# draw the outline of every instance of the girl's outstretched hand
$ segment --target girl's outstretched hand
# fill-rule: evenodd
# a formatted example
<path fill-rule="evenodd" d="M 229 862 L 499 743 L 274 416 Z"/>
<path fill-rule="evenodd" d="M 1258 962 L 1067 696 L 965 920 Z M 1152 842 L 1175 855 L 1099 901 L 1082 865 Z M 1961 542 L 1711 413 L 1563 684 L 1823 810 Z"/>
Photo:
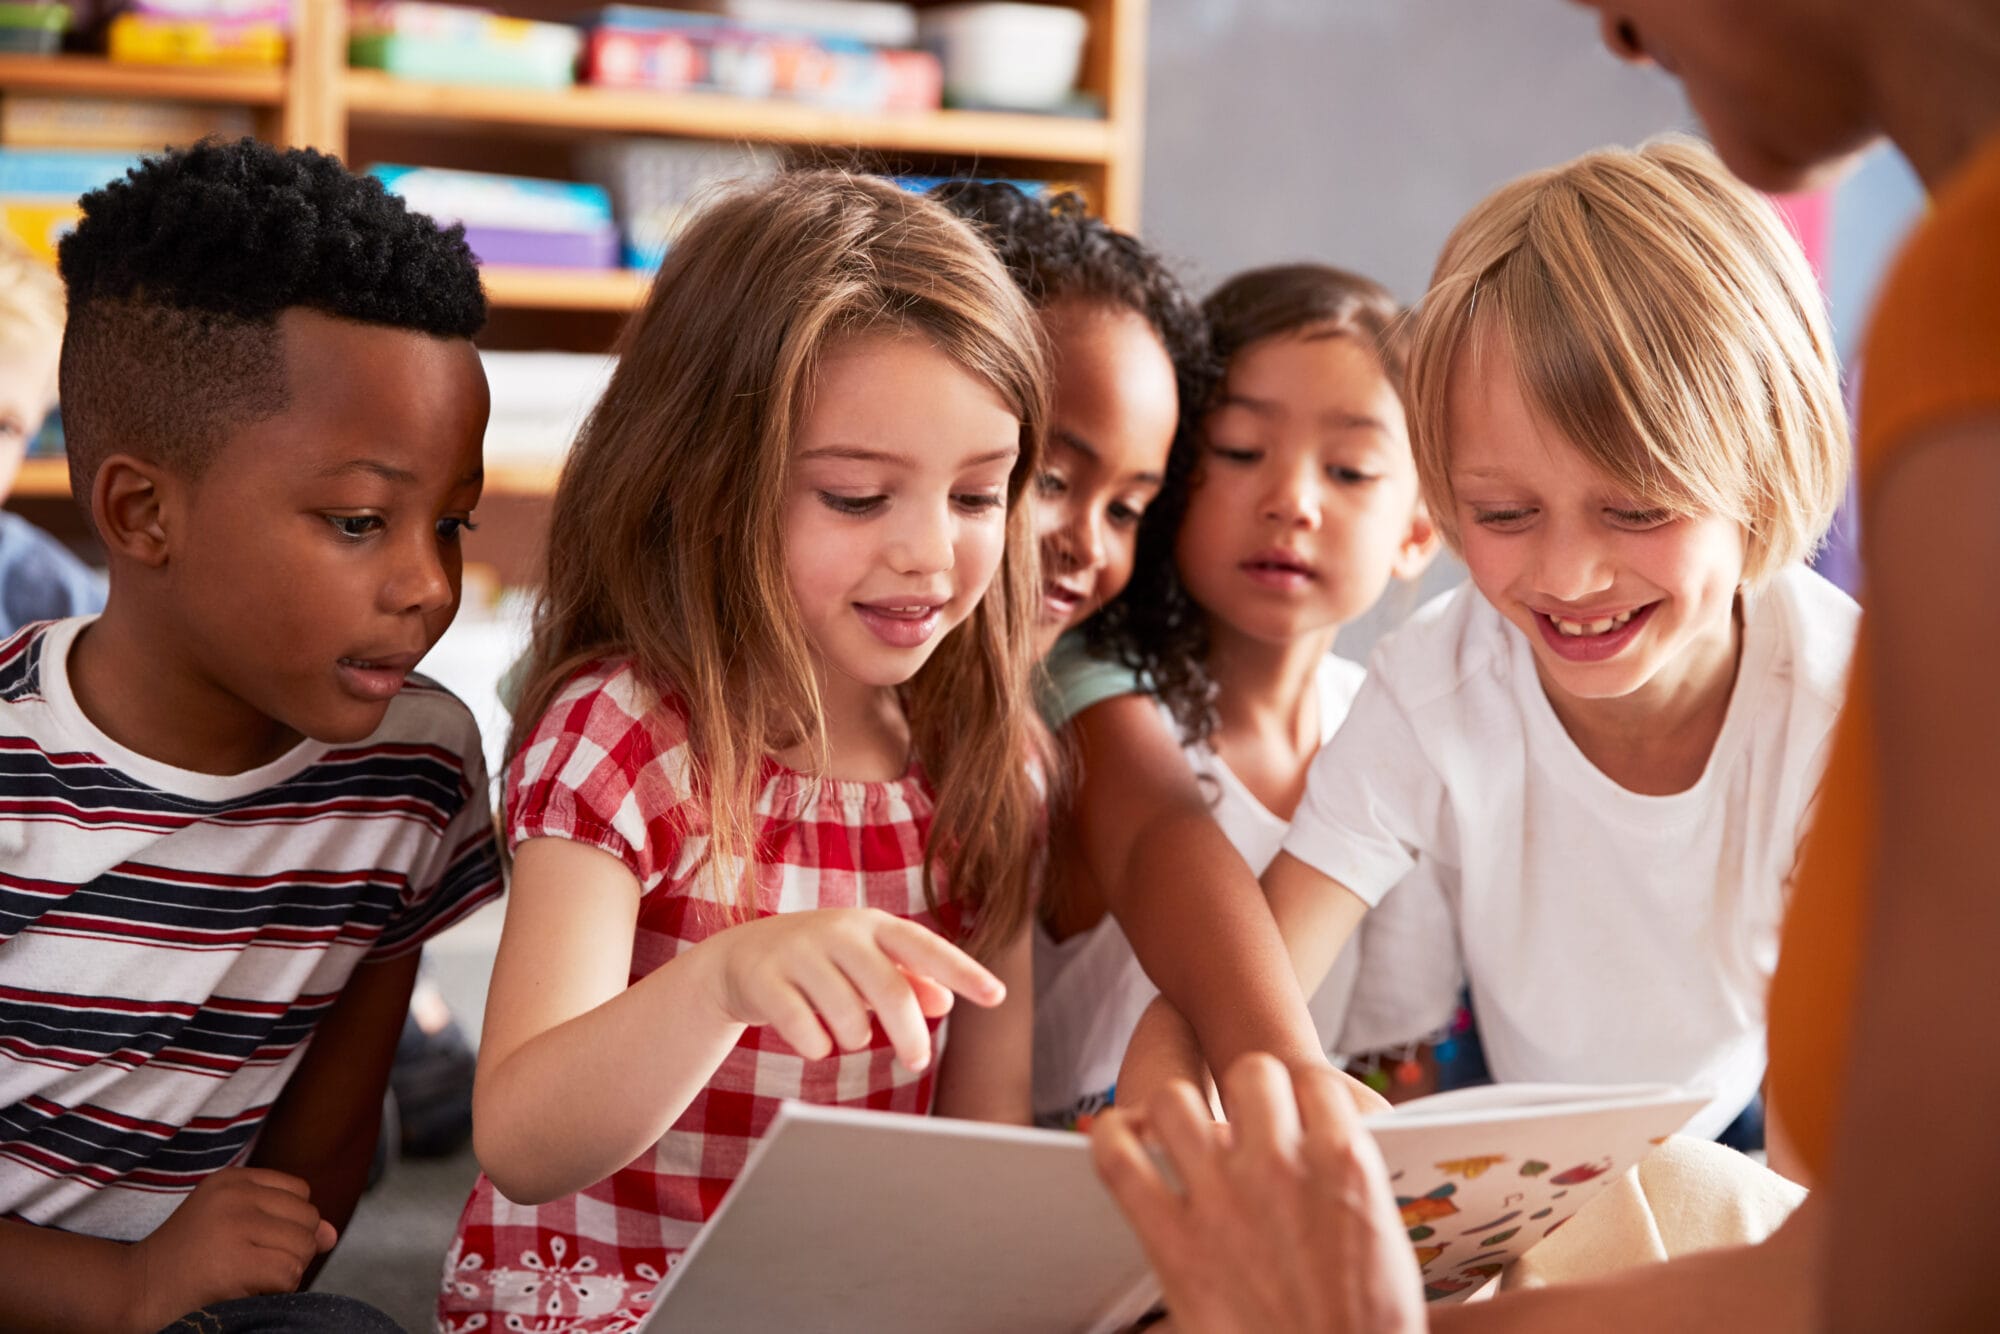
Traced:
<path fill-rule="evenodd" d="M 948 1013 L 955 993 L 983 1006 L 995 1006 L 1005 997 L 1005 985 L 972 958 L 925 926 L 872 908 L 836 908 L 785 913 L 728 928 L 708 941 L 712 993 L 720 1010 L 735 1023 L 771 1026 L 806 1059 L 866 1048 L 872 1039 L 871 1012 L 881 1023 L 899 1060 L 910 1070 L 924 1070 L 932 1054 L 927 1020 Z"/>
<path fill-rule="evenodd" d="M 1302 1068 L 1292 1075 L 1273 1057 L 1253 1052 L 1229 1068 L 1222 1086 L 1233 1120 L 1217 1123 L 1191 1085 L 1177 1080 L 1152 1097 L 1138 1113 L 1118 1108 L 1097 1118 L 1092 1130 L 1096 1167 L 1138 1236 L 1163 1287 L 1176 1330 L 1187 1334 L 1415 1334 L 1427 1326 L 1419 1270 L 1398 1215 L 1382 1161 L 1340 1076 L 1328 1067 Z M 1157 1143 L 1166 1167 L 1148 1149 Z"/>

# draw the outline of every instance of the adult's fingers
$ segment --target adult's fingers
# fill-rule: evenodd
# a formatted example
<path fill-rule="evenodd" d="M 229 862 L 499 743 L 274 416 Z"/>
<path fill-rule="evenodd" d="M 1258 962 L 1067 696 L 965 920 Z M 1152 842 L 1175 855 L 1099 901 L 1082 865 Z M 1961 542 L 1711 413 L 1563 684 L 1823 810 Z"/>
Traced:
<path fill-rule="evenodd" d="M 1344 1168 L 1351 1171 L 1357 1160 L 1365 1170 L 1381 1171 L 1379 1154 L 1365 1130 L 1344 1076 L 1328 1067 L 1294 1071 L 1294 1088 L 1303 1136 L 1302 1156 L 1317 1169 Z"/>
<path fill-rule="evenodd" d="M 1147 1120 L 1172 1169 L 1187 1195 L 1197 1199 L 1208 1198 L 1220 1185 L 1225 1144 L 1221 1131 L 1199 1093 L 1187 1082 L 1176 1078 L 1152 1095 L 1146 1106 Z"/>
<path fill-rule="evenodd" d="M 912 972 L 933 979 L 944 987 L 980 1005 L 990 1007 L 998 1004 L 1005 998 L 1006 988 L 999 979 L 970 956 L 932 931 L 914 922 L 884 915 L 875 933 L 879 946 L 893 961 Z"/>
<path fill-rule="evenodd" d="M 1226 1104 L 1230 1109 L 1230 1125 L 1237 1148 L 1252 1162 L 1263 1163 L 1289 1159 L 1295 1154 L 1301 1133 L 1300 1115 L 1290 1077 L 1282 1063 L 1268 1053 L 1252 1052 L 1238 1059 L 1223 1075 L 1222 1086 Z"/>
<path fill-rule="evenodd" d="M 1090 1130 L 1094 1167 L 1150 1255 L 1167 1244 L 1185 1206 L 1185 1201 L 1167 1181 L 1140 1136 L 1140 1117 L 1113 1107 L 1097 1115 Z"/>

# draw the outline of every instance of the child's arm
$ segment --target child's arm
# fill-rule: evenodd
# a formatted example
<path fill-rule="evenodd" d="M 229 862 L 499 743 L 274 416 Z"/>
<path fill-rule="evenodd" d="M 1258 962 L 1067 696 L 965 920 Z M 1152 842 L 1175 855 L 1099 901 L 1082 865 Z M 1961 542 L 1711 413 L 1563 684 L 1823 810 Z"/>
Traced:
<path fill-rule="evenodd" d="M 1262 877 L 1270 907 L 1303 994 L 1316 990 L 1369 908 L 1364 899 L 1296 857 L 1281 851 Z M 1162 994 L 1145 1012 L 1128 1048 L 1118 1079 L 1118 1102 L 1136 1105 L 1177 1078 L 1204 1088 L 1212 1062 L 1205 1064 L 1193 1028 Z"/>
<path fill-rule="evenodd" d="M 337 1232 L 345 1229 L 362 1192 L 379 1130 L 383 1095 L 420 960 L 420 951 L 356 967 L 335 1003 L 318 1024 L 306 1052 L 268 1116 L 248 1164 L 298 1177 L 307 1183 L 311 1202 Z M 309 1278 L 323 1260 L 314 1260 Z"/>
<path fill-rule="evenodd" d="M 1147 974 L 1173 1006 L 1192 1021 L 1192 1029 L 1210 1063 L 1222 1068 L 1250 1050 L 1268 1051 L 1289 1063 L 1325 1061 L 1305 1000 L 1286 965 L 1285 947 L 1253 874 L 1216 822 L 1184 754 L 1150 696 L 1126 695 L 1096 704 L 1071 720 L 1082 766 L 1071 814 L 1087 865 Z"/>
<path fill-rule="evenodd" d="M 130 1245 L 15 1221 L 0 1220 L 0 1330 L 58 1334 L 87 1330 L 115 1334 L 151 1334 L 184 1315 L 220 1300 L 296 1290 L 313 1258 L 333 1247 L 335 1231 L 308 1201 L 305 1181 L 261 1168 L 232 1168 L 213 1173 L 148 1237 Z"/>
<path fill-rule="evenodd" d="M 950 1017 L 949 1041 L 943 1053 L 934 1110 L 937 1115 L 1020 1125 L 1032 1124 L 1033 975 L 1032 922 L 994 959 L 993 970 L 1007 988 L 1007 1000 L 989 1009 L 964 1008 Z"/>
<path fill-rule="evenodd" d="M 951 990 L 987 1006 L 1005 997 L 1001 983 L 961 951 L 921 925 L 865 908 L 796 912 L 728 927 L 627 986 L 641 892 L 637 877 L 614 856 L 584 844 L 546 836 L 521 843 L 488 1001 L 475 1086 L 474 1148 L 499 1192 L 520 1203 L 545 1203 L 600 1180 L 639 1157 L 668 1130 L 721 1064 L 748 1024 L 769 1024 L 808 1060 L 867 1046 L 873 1010 L 906 1066 L 920 1070 L 930 1059 L 926 1016 L 944 1013 Z"/>

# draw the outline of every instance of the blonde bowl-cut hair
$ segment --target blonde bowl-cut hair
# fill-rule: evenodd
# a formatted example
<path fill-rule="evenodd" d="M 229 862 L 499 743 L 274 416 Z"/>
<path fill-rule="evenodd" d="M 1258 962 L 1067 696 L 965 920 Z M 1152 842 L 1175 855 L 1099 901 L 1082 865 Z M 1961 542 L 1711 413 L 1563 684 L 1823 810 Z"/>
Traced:
<path fill-rule="evenodd" d="M 54 349 L 60 346 L 66 323 L 66 299 L 64 285 L 56 270 L 31 252 L 14 236 L 0 231 L 0 350 Z"/>
<path fill-rule="evenodd" d="M 902 689 L 915 755 L 937 794 L 923 876 L 927 902 L 938 908 L 937 872 L 978 910 L 968 948 L 988 955 L 1027 923 L 1038 881 L 1043 811 L 1034 772 L 1052 773 L 1052 748 L 1032 706 L 1033 626 L 1040 581 L 1026 487 L 1039 468 L 1048 421 L 1046 356 L 1035 314 L 988 245 L 939 205 L 875 178 L 826 169 L 789 172 L 719 193 L 676 239 L 644 305 L 621 334 L 614 374 L 566 460 L 555 498 L 530 656 L 508 754 L 517 754 L 567 680 L 592 660 L 627 657 L 645 688 L 685 703 L 695 764 L 692 826 L 707 836 L 702 869 L 710 895 L 743 921 L 754 907 L 755 807 L 765 755 L 803 743 L 824 774 L 827 750 L 812 648 L 787 580 L 782 524 L 793 445 L 829 347 L 850 338 L 882 333 L 923 339 L 996 391 L 1020 420 L 1020 455 L 1008 479 L 1004 555 L 986 594 Z"/>
<path fill-rule="evenodd" d="M 1634 150 L 1606 148 L 1505 185 L 1474 208 L 1451 234 L 1412 322 L 1408 371 L 1410 431 L 1424 495 L 1444 538 L 1460 551 L 1459 516 L 1450 477 L 1449 381 L 1463 354 L 1475 355 L 1482 336 L 1505 338 L 1527 404 L 1600 470 L 1651 508 L 1731 518 L 1746 531 L 1744 582 L 1753 587 L 1817 548 L 1846 490 L 1851 451 L 1834 344 L 1820 289 L 1799 245 L 1771 203 L 1736 180 L 1707 146 L 1685 136 L 1665 136 Z"/>

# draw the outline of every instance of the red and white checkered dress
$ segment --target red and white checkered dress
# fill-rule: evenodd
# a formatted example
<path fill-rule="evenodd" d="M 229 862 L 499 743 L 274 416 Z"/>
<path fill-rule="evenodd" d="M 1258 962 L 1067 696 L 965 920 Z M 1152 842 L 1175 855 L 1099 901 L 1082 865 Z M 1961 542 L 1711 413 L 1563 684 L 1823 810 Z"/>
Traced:
<path fill-rule="evenodd" d="M 668 1270 L 715 1209 L 784 1099 L 923 1114 L 932 1106 L 934 1061 L 922 1075 L 901 1068 L 878 1023 L 869 1049 L 807 1061 L 771 1029 L 751 1027 L 681 1117 L 651 1150 L 610 1177 L 572 1196 L 540 1206 L 515 1205 L 481 1175 L 462 1215 L 443 1275 L 437 1316 L 440 1330 L 629 1331 L 643 1321 Z M 600 848 L 624 861 L 643 886 L 630 983 L 725 926 L 712 872 L 689 873 L 705 842 L 692 794 L 692 766 L 685 715 L 674 701 L 659 702 L 621 661 L 588 666 L 560 693 L 509 770 L 506 806 L 509 848 L 536 837 L 564 837 Z M 817 783 L 766 758 L 758 804 L 757 915 L 825 907 L 870 906 L 921 922 L 958 942 L 972 918 L 954 902 L 931 914 L 922 889 L 922 859 L 935 805 L 929 784 L 918 771 L 891 782 L 826 781 Z"/>

